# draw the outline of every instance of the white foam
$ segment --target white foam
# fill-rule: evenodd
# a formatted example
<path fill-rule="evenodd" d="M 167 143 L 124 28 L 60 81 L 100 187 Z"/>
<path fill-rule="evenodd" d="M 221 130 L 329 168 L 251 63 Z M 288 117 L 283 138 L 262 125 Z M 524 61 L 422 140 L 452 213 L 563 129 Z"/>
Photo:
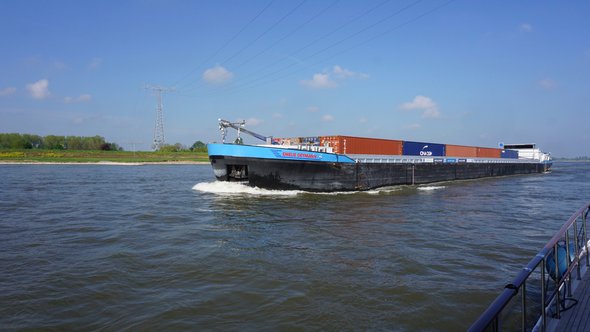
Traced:
<path fill-rule="evenodd" d="M 303 191 L 293 190 L 273 190 L 263 189 L 256 187 L 251 187 L 242 183 L 222 181 L 215 181 L 211 182 L 204 182 L 198 183 L 191 189 L 203 192 L 224 195 L 239 195 L 244 194 L 264 196 L 296 196 L 297 194 L 304 193 Z"/>
<path fill-rule="evenodd" d="M 431 191 L 441 189 L 447 188 L 444 186 L 422 186 L 417 188 L 419 190 L 427 191 Z"/>
<path fill-rule="evenodd" d="M 389 193 L 401 190 L 403 189 L 399 186 L 393 187 L 384 187 L 366 191 L 346 191 L 324 192 L 312 192 L 300 190 L 272 190 L 253 187 L 238 182 L 216 181 L 211 182 L 201 182 L 193 186 L 193 190 L 220 195 L 239 195 L 243 194 L 263 196 L 295 196 L 300 194 L 333 196 L 338 195 L 343 195 L 366 194 L 375 195 L 383 193 Z"/>

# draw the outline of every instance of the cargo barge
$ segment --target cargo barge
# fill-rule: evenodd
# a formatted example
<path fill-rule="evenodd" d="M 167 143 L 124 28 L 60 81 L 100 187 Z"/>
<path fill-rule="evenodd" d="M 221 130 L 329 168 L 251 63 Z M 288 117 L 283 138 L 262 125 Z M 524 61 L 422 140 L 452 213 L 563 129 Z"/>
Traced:
<path fill-rule="evenodd" d="M 367 190 L 387 186 L 424 184 L 438 182 L 522 174 L 540 173 L 548 171 L 553 163 L 550 155 L 542 152 L 533 144 L 508 144 L 500 148 L 492 148 L 369 138 L 348 136 L 328 136 L 279 139 L 260 135 L 244 128 L 245 122 L 234 123 L 219 119 L 223 143 L 208 144 L 208 154 L 216 178 L 221 181 L 237 181 L 252 186 L 269 189 L 314 191 L 318 192 Z M 245 145 L 239 135 L 243 132 L 265 141 L 260 145 Z M 238 130 L 238 136 L 234 143 L 225 143 L 227 127 Z"/>

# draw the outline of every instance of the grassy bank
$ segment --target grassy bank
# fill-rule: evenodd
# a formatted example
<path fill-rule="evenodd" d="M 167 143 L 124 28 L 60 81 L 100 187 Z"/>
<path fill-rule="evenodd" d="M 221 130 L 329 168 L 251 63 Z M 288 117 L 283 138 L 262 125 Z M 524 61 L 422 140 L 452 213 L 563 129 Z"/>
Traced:
<path fill-rule="evenodd" d="M 136 152 L 128 151 L 86 151 L 64 150 L 37 150 L 25 149 L 23 150 L 0 150 L 0 161 L 11 162 L 77 162 L 81 163 L 100 162 L 120 162 L 124 163 L 149 162 L 208 162 L 207 152 L 152 152 L 140 151 Z"/>

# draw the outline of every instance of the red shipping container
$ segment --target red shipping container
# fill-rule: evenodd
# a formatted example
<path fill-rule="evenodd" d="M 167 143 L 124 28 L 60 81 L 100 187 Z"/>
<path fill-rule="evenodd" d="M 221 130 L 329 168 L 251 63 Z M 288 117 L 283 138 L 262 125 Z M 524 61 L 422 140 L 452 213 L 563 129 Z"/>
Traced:
<path fill-rule="evenodd" d="M 346 136 L 325 136 L 320 138 L 321 145 L 325 145 L 326 143 L 333 148 L 333 152 L 343 154 L 363 154 L 386 155 L 402 155 L 402 141 L 398 140 L 394 140 Z"/>
<path fill-rule="evenodd" d="M 328 146 L 332 147 L 334 153 L 343 153 L 342 150 L 342 137 L 340 136 L 324 136 L 320 137 L 320 144 L 323 146 L 329 145 Z"/>
<path fill-rule="evenodd" d="M 482 158 L 500 158 L 501 156 L 501 149 L 495 148 L 488 148 L 478 147 L 477 150 L 477 157 Z"/>
<path fill-rule="evenodd" d="M 469 146 L 451 145 L 447 144 L 446 147 L 446 156 L 459 157 L 477 157 L 477 147 Z"/>

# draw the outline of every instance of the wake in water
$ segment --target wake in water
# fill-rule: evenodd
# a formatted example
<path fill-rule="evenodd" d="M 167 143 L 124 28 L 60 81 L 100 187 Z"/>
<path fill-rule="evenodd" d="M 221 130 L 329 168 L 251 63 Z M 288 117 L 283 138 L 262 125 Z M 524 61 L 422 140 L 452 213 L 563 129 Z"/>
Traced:
<path fill-rule="evenodd" d="M 432 191 L 440 189 L 443 189 L 447 187 L 445 186 L 421 186 L 416 189 L 423 191 Z"/>
<path fill-rule="evenodd" d="M 363 194 L 372 194 L 372 195 L 385 193 L 385 194 L 401 190 L 403 189 L 399 186 L 393 187 L 386 187 L 365 191 L 353 191 L 331 192 L 313 192 L 298 190 L 272 190 L 253 187 L 238 182 L 216 181 L 211 182 L 201 182 L 193 186 L 193 190 L 220 195 L 240 195 L 244 194 L 260 196 L 296 196 L 300 194 L 323 195 L 340 195 Z"/>
<path fill-rule="evenodd" d="M 304 193 L 304 191 L 292 190 L 273 190 L 263 189 L 256 187 L 251 187 L 241 183 L 222 181 L 215 181 L 211 182 L 202 182 L 195 185 L 192 189 L 203 192 L 221 195 L 238 195 L 245 194 L 261 196 L 296 196 L 297 194 Z"/>

